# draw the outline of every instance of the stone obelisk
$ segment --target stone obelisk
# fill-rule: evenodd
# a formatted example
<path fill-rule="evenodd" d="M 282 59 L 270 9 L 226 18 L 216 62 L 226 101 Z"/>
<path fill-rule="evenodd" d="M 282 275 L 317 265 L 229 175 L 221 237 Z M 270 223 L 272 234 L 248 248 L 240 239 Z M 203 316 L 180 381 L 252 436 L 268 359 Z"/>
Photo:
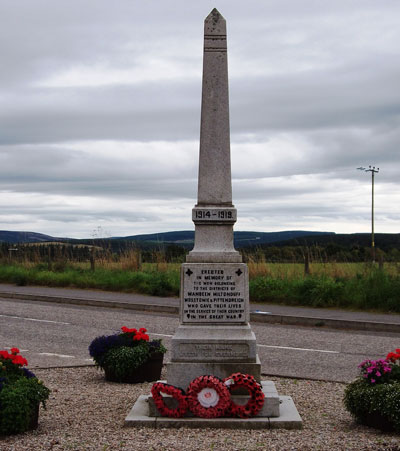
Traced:
<path fill-rule="evenodd" d="M 256 340 L 249 324 L 248 266 L 242 262 L 241 255 L 234 249 L 233 226 L 236 221 L 237 213 L 232 203 L 228 81 L 226 27 L 226 21 L 215 8 L 205 20 L 200 145 L 198 189 L 198 201 L 192 211 L 192 218 L 195 225 L 195 244 L 181 268 L 181 290 L 180 325 L 172 340 L 171 360 L 167 365 L 167 383 L 186 389 L 191 380 L 205 373 L 225 378 L 235 372 L 249 373 L 260 379 L 260 365 L 256 350 Z"/>
<path fill-rule="evenodd" d="M 186 391 L 190 382 L 201 375 L 211 375 L 225 378 L 236 372 L 251 374 L 260 382 L 261 367 L 256 350 L 256 340 L 249 323 L 248 271 L 233 243 L 233 225 L 236 220 L 236 210 L 232 204 L 230 154 L 226 27 L 224 18 L 215 8 L 205 20 L 202 105 L 198 191 L 198 200 L 193 210 L 193 220 L 195 224 L 195 245 L 181 269 L 181 291 L 180 324 L 172 339 L 171 360 L 167 365 L 167 382 Z M 301 428 L 302 422 L 291 397 L 279 396 L 273 381 L 261 381 L 265 398 L 263 407 L 255 418 L 196 418 L 188 414 L 183 418 L 161 417 L 151 395 L 140 395 L 125 420 L 125 425 L 160 427 L 182 427 L 276 428 L 280 427 Z M 241 404 L 249 399 L 235 391 L 231 396 L 233 401 Z M 177 405 L 176 399 L 166 396 L 162 399 L 168 407 L 175 409 Z"/>

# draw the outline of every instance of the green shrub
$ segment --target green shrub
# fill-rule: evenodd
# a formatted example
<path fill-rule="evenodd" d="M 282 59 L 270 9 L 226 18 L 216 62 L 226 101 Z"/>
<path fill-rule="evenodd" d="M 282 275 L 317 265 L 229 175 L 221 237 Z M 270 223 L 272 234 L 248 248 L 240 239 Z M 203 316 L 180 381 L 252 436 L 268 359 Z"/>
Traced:
<path fill-rule="evenodd" d="M 36 378 L 28 378 L 22 377 L 12 384 L 5 384 L 3 388 L 0 392 L 0 435 L 6 435 L 19 433 L 27 430 L 31 422 L 32 417 L 41 402 L 45 407 L 45 401 L 49 395 L 49 390 Z"/>
<path fill-rule="evenodd" d="M 161 339 L 149 341 L 149 337 L 145 328 L 135 329 L 129 329 L 124 326 L 121 328 L 122 333 L 106 336 L 100 336 L 95 338 L 91 343 L 89 347 L 89 352 L 97 366 L 105 370 L 107 379 L 107 373 L 112 374 L 112 380 L 119 381 L 124 381 L 138 368 L 149 360 L 152 356 L 166 353 L 166 349 L 162 344 Z"/>
<path fill-rule="evenodd" d="M 349 411 L 360 423 L 386 431 L 393 430 L 400 432 L 400 382 L 387 383 L 372 385 L 361 379 L 357 379 L 348 386 L 345 391 L 344 404 Z"/>
<path fill-rule="evenodd" d="M 358 366 L 360 370 L 360 377 L 346 387 L 344 398 L 344 404 L 349 411 L 360 423 L 386 431 L 393 430 L 400 432 L 400 349 L 397 349 L 393 352 L 389 352 L 385 359 L 371 360 L 367 359 Z"/>
<path fill-rule="evenodd" d="M 19 433 L 28 430 L 36 416 L 36 412 L 41 403 L 45 408 L 45 402 L 48 398 L 50 391 L 41 381 L 37 379 L 33 373 L 22 367 L 28 363 L 19 353 L 18 348 L 12 348 L 10 353 L 5 350 L 0 351 L 0 435 L 7 435 Z"/>
<path fill-rule="evenodd" d="M 123 346 L 118 348 L 114 348 L 108 351 L 105 357 L 103 364 L 104 368 L 112 368 L 113 372 L 117 378 L 123 379 L 126 375 L 131 373 L 148 360 L 149 354 L 147 350 L 143 347 L 129 347 Z"/>

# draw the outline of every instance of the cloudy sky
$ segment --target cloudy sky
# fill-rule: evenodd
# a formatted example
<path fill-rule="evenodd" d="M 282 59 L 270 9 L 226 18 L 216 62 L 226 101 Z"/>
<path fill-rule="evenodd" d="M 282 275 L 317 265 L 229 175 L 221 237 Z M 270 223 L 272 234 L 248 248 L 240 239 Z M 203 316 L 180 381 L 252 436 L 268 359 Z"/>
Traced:
<path fill-rule="evenodd" d="M 203 33 L 203 20 L 215 6 L 227 20 L 230 91 L 231 150 L 234 203 L 238 210 L 236 230 L 273 231 L 301 229 L 349 233 L 370 231 L 371 175 L 355 169 L 359 166 L 375 165 L 381 169 L 375 180 L 375 232 L 400 233 L 400 145 L 400 1 L 337 0 L 333 2 L 304 0 L 191 1 L 167 0 L 120 0 L 116 2 L 101 0 L 0 0 L 0 230 L 25 230 L 70 237 L 119 236 L 165 231 L 193 229 L 190 212 L 196 201 L 200 116 Z"/>

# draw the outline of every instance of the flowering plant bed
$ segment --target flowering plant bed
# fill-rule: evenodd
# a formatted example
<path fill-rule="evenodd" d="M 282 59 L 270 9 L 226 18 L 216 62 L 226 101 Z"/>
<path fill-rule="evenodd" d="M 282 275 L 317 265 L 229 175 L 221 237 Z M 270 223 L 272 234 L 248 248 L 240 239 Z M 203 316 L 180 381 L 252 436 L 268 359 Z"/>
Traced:
<path fill-rule="evenodd" d="M 347 387 L 345 391 L 344 403 L 346 407 L 350 412 L 360 423 L 386 431 L 400 431 L 400 350 L 396 348 L 396 352 L 390 352 L 385 359 L 373 360 L 366 360 L 359 365 L 361 375 Z"/>
<path fill-rule="evenodd" d="M 136 383 L 148 381 L 154 381 L 160 378 L 163 361 L 163 357 L 166 349 L 162 344 L 161 340 L 154 340 L 150 341 L 145 328 L 136 329 L 123 326 L 120 333 L 108 336 L 100 336 L 94 339 L 89 347 L 89 352 L 98 367 L 104 370 L 106 380 L 117 382 Z"/>
<path fill-rule="evenodd" d="M 18 348 L 11 348 L 11 352 L 4 350 L 0 350 L 0 436 L 14 434 L 34 429 L 38 426 L 38 419 L 40 403 L 45 408 L 45 403 L 49 396 L 50 390 L 43 385 L 42 381 L 38 380 L 34 374 L 25 367 L 28 363 L 26 359 L 20 355 Z"/>

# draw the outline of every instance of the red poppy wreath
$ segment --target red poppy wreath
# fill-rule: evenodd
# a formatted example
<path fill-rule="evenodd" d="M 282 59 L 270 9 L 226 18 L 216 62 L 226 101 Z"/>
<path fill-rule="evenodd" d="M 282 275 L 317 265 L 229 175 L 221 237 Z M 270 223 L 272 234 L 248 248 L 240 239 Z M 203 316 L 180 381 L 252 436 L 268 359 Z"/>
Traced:
<path fill-rule="evenodd" d="M 239 387 L 243 387 L 248 390 L 250 397 L 249 401 L 244 405 L 238 405 L 230 398 L 230 404 L 227 410 L 227 416 L 236 416 L 242 418 L 247 418 L 256 416 L 263 406 L 265 397 L 261 386 L 252 375 L 239 373 L 235 373 L 224 379 L 224 383 L 228 386 L 231 393 Z"/>
<path fill-rule="evenodd" d="M 187 391 L 187 397 L 189 408 L 194 415 L 203 418 L 215 418 L 223 416 L 230 404 L 230 392 L 222 380 L 214 376 L 206 375 L 194 379 L 190 384 Z"/>
<path fill-rule="evenodd" d="M 186 398 L 185 392 L 181 389 L 165 383 L 159 382 L 152 385 L 151 393 L 155 404 L 157 408 L 161 415 L 174 418 L 179 418 L 184 416 L 188 408 L 188 404 Z M 178 401 L 178 406 L 173 409 L 167 406 L 165 403 L 161 392 L 170 395 Z"/>

